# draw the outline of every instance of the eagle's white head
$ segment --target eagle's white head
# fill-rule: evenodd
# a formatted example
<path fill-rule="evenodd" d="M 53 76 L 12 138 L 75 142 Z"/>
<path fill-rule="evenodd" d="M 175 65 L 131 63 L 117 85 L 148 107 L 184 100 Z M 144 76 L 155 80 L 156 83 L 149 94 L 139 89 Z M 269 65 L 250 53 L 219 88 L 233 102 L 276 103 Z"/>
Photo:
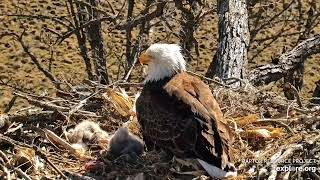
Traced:
<path fill-rule="evenodd" d="M 181 48 L 179 45 L 175 44 L 153 44 L 147 49 L 145 53 L 144 53 L 140 56 L 139 60 L 141 64 L 147 64 L 148 66 L 148 73 L 146 79 L 145 77 L 145 82 L 156 81 L 173 75 L 180 72 L 186 71 L 186 62 L 184 59 L 183 55 L 181 53 Z"/>

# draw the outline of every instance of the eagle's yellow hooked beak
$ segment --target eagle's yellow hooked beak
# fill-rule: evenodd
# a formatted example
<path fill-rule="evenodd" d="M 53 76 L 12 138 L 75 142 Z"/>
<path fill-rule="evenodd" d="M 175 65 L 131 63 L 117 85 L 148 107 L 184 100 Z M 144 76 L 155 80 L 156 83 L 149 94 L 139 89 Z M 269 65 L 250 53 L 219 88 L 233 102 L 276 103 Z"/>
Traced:
<path fill-rule="evenodd" d="M 151 60 L 151 56 L 145 53 L 144 53 L 140 55 L 139 60 L 140 64 L 143 65 L 148 65 L 149 64 Z"/>

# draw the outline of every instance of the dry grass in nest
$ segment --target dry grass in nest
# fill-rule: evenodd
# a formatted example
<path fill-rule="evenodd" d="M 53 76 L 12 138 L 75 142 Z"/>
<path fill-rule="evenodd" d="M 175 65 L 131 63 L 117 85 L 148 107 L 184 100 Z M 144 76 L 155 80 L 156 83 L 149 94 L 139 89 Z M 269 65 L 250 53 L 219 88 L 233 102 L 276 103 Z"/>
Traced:
<path fill-rule="evenodd" d="M 75 108 L 80 99 L 61 99 L 54 101 L 47 97 L 35 98 L 27 94 L 19 94 L 23 98 L 34 98 L 28 102 L 38 104 L 40 100 L 46 107 L 37 110 L 30 120 L 27 112 L 23 114 L 2 115 L 0 119 L 13 121 L 0 138 L 3 145 L 1 149 L 2 159 L 13 167 L 19 159 L 26 159 L 24 156 L 13 156 L 15 149 L 20 148 L 23 152 L 23 148 L 34 151 L 32 158 L 27 155 L 27 159 L 36 158 L 40 161 L 27 162 L 28 167 L 17 165 L 18 169 L 26 173 L 26 177 L 35 178 L 45 177 L 54 178 L 66 176 L 80 179 L 92 177 L 99 179 L 134 178 L 161 179 L 207 179 L 206 173 L 175 161 L 162 152 L 145 152 L 141 157 L 134 159 L 128 156 L 114 157 L 110 156 L 97 145 L 93 144 L 83 153 L 74 151 L 59 141 L 66 141 L 63 133 L 65 129 L 73 124 L 76 125 L 84 119 L 99 123 L 102 128 L 111 134 L 121 126 L 127 127 L 131 133 L 141 137 L 139 125 L 132 109 L 137 91 L 125 92 L 115 88 L 103 91 L 88 99 L 87 105 L 74 112 L 72 116 L 68 117 L 72 108 Z M 315 126 L 319 121 L 319 107 L 300 107 L 294 102 L 288 101 L 274 93 L 266 92 L 247 87 L 236 90 L 214 87 L 213 93 L 220 105 L 235 137 L 233 145 L 235 162 L 239 174 L 236 179 L 254 178 L 258 176 L 262 178 L 273 178 L 276 166 L 272 160 L 279 158 L 283 163 L 279 166 L 306 166 L 308 165 L 288 163 L 294 159 L 310 159 L 319 160 L 320 146 L 319 141 L 320 137 L 319 126 Z M 307 171 L 303 172 L 293 172 L 288 175 L 283 172 L 277 172 L 275 177 L 308 177 L 319 176 L 319 171 L 314 172 Z M 57 107 L 61 110 L 39 116 L 45 108 Z M 6 177 L 9 172 L 14 177 L 21 176 L 21 172 L 12 173 L 3 168 L 1 174 Z M 49 132 L 54 133 L 57 137 L 52 137 Z M 48 104 L 48 99 L 55 104 Z M 314 163 L 307 166 L 313 167 Z M 115 94 L 111 97 L 110 92 Z"/>

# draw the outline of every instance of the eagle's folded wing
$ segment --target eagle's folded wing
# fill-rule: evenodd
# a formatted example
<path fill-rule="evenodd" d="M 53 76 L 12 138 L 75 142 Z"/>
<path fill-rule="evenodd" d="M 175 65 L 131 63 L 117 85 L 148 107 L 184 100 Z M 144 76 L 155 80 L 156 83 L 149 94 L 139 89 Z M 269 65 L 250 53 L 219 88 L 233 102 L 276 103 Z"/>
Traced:
<path fill-rule="evenodd" d="M 233 141 L 233 137 L 225 119 L 218 104 L 214 98 L 209 87 L 203 82 L 198 78 L 190 75 L 186 73 L 180 73 L 171 80 L 166 84 L 165 89 L 169 95 L 174 96 L 190 106 L 193 113 L 197 114 L 207 122 L 202 122 L 204 126 L 202 134 L 205 138 L 214 148 L 212 153 L 220 157 L 222 162 L 221 163 L 221 168 L 225 168 L 229 162 L 233 162 L 232 152 L 230 145 Z"/>

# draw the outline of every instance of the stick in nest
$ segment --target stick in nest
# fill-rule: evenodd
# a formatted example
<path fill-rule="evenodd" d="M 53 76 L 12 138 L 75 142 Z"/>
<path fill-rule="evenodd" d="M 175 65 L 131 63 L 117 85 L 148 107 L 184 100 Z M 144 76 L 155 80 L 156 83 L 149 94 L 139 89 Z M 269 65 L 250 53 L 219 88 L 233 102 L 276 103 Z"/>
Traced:
<path fill-rule="evenodd" d="M 32 180 L 32 178 L 31 178 L 24 172 L 19 168 L 16 168 L 14 169 L 17 174 L 18 174 L 26 180 Z"/>
<path fill-rule="evenodd" d="M 298 90 L 291 84 L 289 82 L 290 87 L 293 91 L 295 95 L 297 101 L 297 105 L 298 104 L 300 108 L 304 108 L 303 107 L 299 94 Z"/>
<path fill-rule="evenodd" d="M 204 80 L 209 81 L 209 82 L 214 83 L 227 88 L 231 88 L 231 87 L 220 82 L 216 80 L 206 77 L 190 71 L 188 71 L 186 72 L 192 75 L 196 76 Z"/>
<path fill-rule="evenodd" d="M 8 137 L 1 134 L 0 135 L 0 142 L 5 142 L 10 144 L 14 146 L 19 146 L 26 147 L 32 149 L 34 149 L 36 154 L 46 161 L 53 169 L 65 179 L 67 179 L 67 178 L 54 164 L 50 161 L 45 153 L 41 151 L 38 147 L 30 145 L 17 141 L 14 140 Z"/>
<path fill-rule="evenodd" d="M 294 144 L 288 147 L 286 146 L 282 146 L 282 148 L 270 158 L 272 160 L 268 163 L 262 168 L 260 169 L 265 169 L 269 166 L 271 167 L 270 176 L 269 174 L 268 180 L 275 180 L 277 176 L 277 172 L 278 172 L 276 169 L 278 165 L 278 163 L 289 157 L 293 155 L 294 152 L 299 150 L 303 150 L 303 146 L 300 144 Z M 287 150 L 282 153 L 281 153 L 283 149 L 285 149 Z M 265 171 L 260 171 L 263 172 Z"/>
<path fill-rule="evenodd" d="M 82 100 L 76 105 L 70 109 L 68 113 L 68 117 L 70 118 L 72 114 L 74 114 L 76 112 L 86 104 L 89 99 L 102 91 L 101 89 L 97 91 L 86 98 Z"/>

